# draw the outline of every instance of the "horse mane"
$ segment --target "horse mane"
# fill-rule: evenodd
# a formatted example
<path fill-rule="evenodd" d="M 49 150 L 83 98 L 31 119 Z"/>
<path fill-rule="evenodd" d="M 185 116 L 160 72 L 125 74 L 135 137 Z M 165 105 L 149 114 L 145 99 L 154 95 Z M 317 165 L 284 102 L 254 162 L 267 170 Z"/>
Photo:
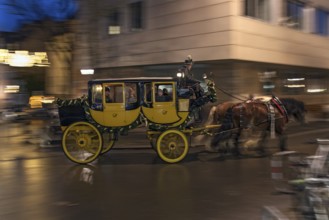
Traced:
<path fill-rule="evenodd" d="M 292 110 L 291 106 L 293 106 L 303 112 L 306 112 L 306 110 L 304 102 L 301 101 L 294 98 L 280 98 L 281 101 L 283 105 L 285 105 L 289 115 L 290 114 L 293 112 L 291 112 Z"/>

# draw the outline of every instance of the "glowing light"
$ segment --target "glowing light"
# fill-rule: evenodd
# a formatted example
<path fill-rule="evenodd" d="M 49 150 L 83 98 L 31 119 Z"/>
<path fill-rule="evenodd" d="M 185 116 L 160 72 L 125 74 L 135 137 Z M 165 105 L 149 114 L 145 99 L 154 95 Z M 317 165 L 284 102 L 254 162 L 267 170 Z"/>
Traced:
<path fill-rule="evenodd" d="M 175 75 L 177 75 L 177 77 L 181 78 L 182 77 L 182 73 L 179 72 Z"/>
<path fill-rule="evenodd" d="M 15 53 L 11 54 L 9 54 L 8 64 L 11 66 L 18 67 L 32 67 L 34 63 L 34 61 L 32 57 L 28 54 L 28 51 L 15 51 Z"/>
<path fill-rule="evenodd" d="M 20 86 L 18 85 L 6 85 L 4 89 L 4 93 L 18 93 L 20 88 Z"/>
<path fill-rule="evenodd" d="M 291 81 L 302 81 L 306 79 L 304 78 L 289 78 L 286 80 Z"/>
<path fill-rule="evenodd" d="M 7 58 L 8 54 L 9 51 L 6 49 L 0 49 L 0 63 L 5 63 Z"/>
<path fill-rule="evenodd" d="M 285 87 L 292 88 L 302 88 L 306 86 L 302 84 L 299 84 L 301 85 L 296 84 L 297 85 L 284 85 Z"/>
<path fill-rule="evenodd" d="M 263 85 L 263 89 L 274 89 L 275 87 L 275 85 Z"/>
<path fill-rule="evenodd" d="M 317 93 L 326 91 L 328 89 L 307 89 L 307 92 L 310 93 Z"/>
<path fill-rule="evenodd" d="M 23 50 L 10 51 L 6 49 L 0 49 L 0 63 L 7 64 L 11 66 L 18 67 L 24 67 L 41 66 L 46 67 L 50 65 L 46 52 L 31 52 Z"/>
<path fill-rule="evenodd" d="M 108 34 L 110 35 L 114 35 L 122 33 L 121 32 L 121 27 L 119 26 L 109 26 L 108 29 Z"/>
<path fill-rule="evenodd" d="M 46 52 L 35 52 L 34 55 L 34 65 L 37 66 L 42 67 L 49 66 L 50 64 L 48 60 L 48 57 Z"/>
<path fill-rule="evenodd" d="M 43 97 L 41 102 L 46 104 L 50 104 L 54 102 L 55 101 L 55 97 L 51 96 L 46 96 L 48 97 Z"/>
<path fill-rule="evenodd" d="M 80 71 L 82 75 L 93 75 L 94 73 L 94 69 L 81 69 Z"/>

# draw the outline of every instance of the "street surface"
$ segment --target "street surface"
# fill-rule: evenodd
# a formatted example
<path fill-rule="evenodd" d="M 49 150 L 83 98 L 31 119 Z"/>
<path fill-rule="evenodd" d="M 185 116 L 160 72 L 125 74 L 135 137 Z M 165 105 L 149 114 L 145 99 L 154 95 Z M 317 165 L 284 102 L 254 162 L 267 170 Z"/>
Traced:
<path fill-rule="evenodd" d="M 1 172 L 0 191 L 0 220 L 9 220 L 29 219 L 38 220 L 107 219 L 123 220 L 127 219 L 190 220 L 215 220 L 220 219 L 231 220 L 261 219 L 263 206 L 274 206 L 291 219 L 299 219 L 294 210 L 294 204 L 292 195 L 275 192 L 271 178 L 270 157 L 258 157 L 252 152 L 244 152 L 246 156 L 240 159 L 236 159 L 229 155 L 222 157 L 217 153 L 206 152 L 203 144 L 204 140 L 200 143 L 194 143 L 186 159 L 178 164 L 166 164 L 161 161 L 149 145 L 145 134 L 139 130 L 119 139 L 114 148 L 91 165 L 77 165 L 69 161 L 62 152 L 58 142 L 49 146 L 42 144 L 47 132 L 46 128 L 47 123 L 42 120 L 33 120 L 28 123 L 0 123 L 0 168 Z M 329 122 L 321 120 L 313 121 L 303 126 L 292 123 L 288 128 L 288 144 L 289 150 L 294 150 L 313 155 L 317 146 L 315 138 L 329 138 Z M 269 146 L 272 152 L 277 152 L 277 140 L 269 140 Z"/>

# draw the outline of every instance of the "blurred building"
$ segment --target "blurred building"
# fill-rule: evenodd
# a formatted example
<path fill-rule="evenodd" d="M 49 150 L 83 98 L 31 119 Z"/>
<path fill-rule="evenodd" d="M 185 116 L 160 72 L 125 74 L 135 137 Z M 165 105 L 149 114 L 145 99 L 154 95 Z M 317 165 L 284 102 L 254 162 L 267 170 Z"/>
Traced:
<path fill-rule="evenodd" d="M 54 94 L 67 95 L 71 93 L 71 82 L 70 78 L 71 74 L 71 36 L 69 28 L 69 22 L 74 16 L 78 8 L 76 0 L 42 0 L 36 1 L 18 0 L 12 1 L 0 0 L 0 109 L 15 106 L 26 106 L 29 101 L 29 97 L 36 92 L 39 94 L 43 93 Z M 51 67 L 49 61 L 49 60 L 51 60 Z"/>
<path fill-rule="evenodd" d="M 279 96 L 292 96 L 303 99 L 310 103 L 322 103 L 329 98 L 329 37 L 329 1 L 325 0 L 185 0 L 81 0 L 79 19 L 75 25 L 77 36 L 74 48 L 73 93 L 80 94 L 86 87 L 86 80 L 93 78 L 162 75 L 175 75 L 177 67 L 183 62 L 187 55 L 192 55 L 195 62 L 193 73 L 198 77 L 205 73 L 212 72 L 218 87 L 236 95 L 260 94 L 261 95 L 274 93 Z M 80 69 L 94 69 L 94 76 L 80 75 Z M 232 98 L 219 92 L 219 102 Z"/>

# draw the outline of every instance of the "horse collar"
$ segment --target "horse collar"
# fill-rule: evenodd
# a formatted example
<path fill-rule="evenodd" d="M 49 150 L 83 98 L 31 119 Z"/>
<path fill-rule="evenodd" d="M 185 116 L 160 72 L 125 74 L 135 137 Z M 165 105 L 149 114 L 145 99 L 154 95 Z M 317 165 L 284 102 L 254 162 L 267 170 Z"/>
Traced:
<path fill-rule="evenodd" d="M 287 111 L 285 107 L 282 103 L 277 97 L 273 97 L 271 100 L 271 102 L 275 105 L 282 115 L 284 115 L 286 120 L 286 123 L 288 123 L 289 119 Z"/>

